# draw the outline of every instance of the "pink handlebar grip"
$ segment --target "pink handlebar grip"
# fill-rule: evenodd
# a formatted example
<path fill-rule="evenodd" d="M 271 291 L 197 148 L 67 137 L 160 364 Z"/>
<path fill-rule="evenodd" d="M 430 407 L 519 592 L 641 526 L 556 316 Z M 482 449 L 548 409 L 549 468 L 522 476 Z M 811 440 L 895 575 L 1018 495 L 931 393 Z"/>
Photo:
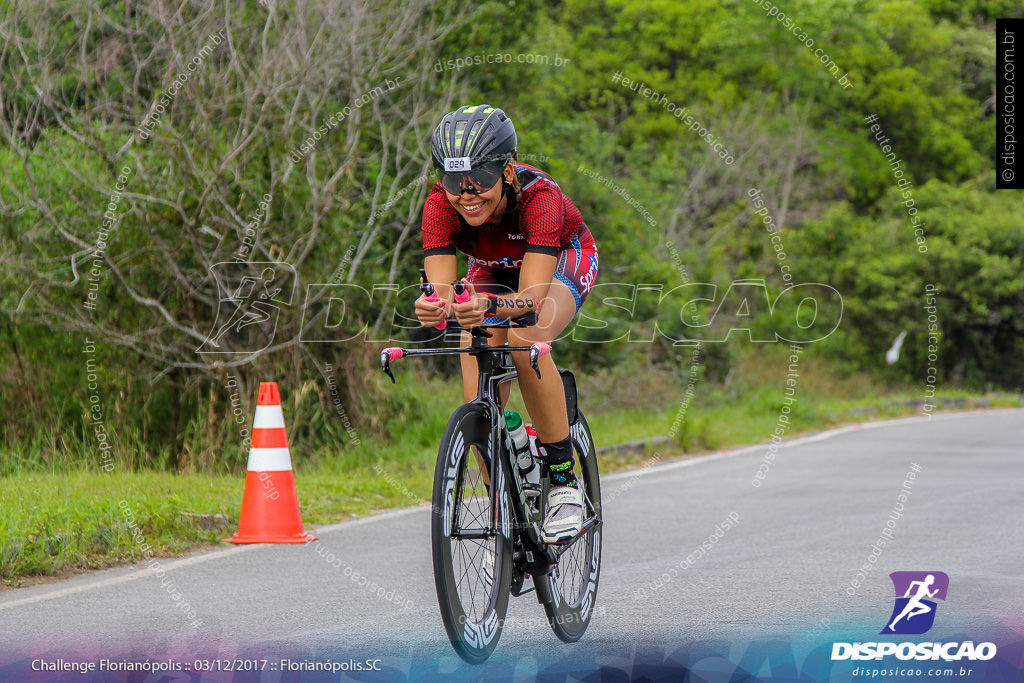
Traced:
<path fill-rule="evenodd" d="M 426 301 L 440 301 L 441 299 L 439 295 L 435 291 L 434 293 L 426 297 Z M 443 319 L 439 324 L 435 326 L 435 329 L 444 330 L 447 326 L 447 319 Z"/>
<path fill-rule="evenodd" d="M 385 353 L 389 354 L 390 360 L 396 360 L 400 359 L 404 356 L 404 352 L 402 348 L 396 347 L 389 347 L 384 349 Z"/>
<path fill-rule="evenodd" d="M 470 300 L 471 296 L 467 285 L 468 285 L 467 281 L 464 279 L 453 283 L 452 284 L 454 292 L 455 290 L 454 301 L 457 303 L 464 303 Z M 457 290 L 461 288 L 462 289 L 461 293 Z M 456 286 L 458 285 L 463 285 L 460 287 Z"/>
<path fill-rule="evenodd" d="M 551 347 L 549 344 L 541 342 L 537 342 L 532 344 L 531 345 L 531 349 L 537 349 L 538 353 L 538 357 L 542 357 L 550 353 Z"/>

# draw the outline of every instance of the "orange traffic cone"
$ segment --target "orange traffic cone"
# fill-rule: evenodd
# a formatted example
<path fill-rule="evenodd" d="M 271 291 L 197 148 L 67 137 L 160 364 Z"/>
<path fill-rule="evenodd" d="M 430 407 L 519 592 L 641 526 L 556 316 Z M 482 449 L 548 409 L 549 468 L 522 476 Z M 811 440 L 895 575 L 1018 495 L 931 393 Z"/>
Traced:
<path fill-rule="evenodd" d="M 305 543 L 318 538 L 304 533 L 297 499 L 279 392 L 276 382 L 262 382 L 260 386 L 252 433 L 252 442 L 248 461 L 246 483 L 238 531 L 232 538 L 224 540 L 234 543 Z"/>

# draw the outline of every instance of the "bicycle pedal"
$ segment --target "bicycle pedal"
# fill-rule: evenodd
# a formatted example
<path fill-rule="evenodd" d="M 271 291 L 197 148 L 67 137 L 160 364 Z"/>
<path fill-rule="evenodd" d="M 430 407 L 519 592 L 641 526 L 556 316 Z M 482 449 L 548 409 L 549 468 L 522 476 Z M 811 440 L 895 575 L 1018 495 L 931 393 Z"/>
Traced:
<path fill-rule="evenodd" d="M 524 492 L 527 497 L 535 498 L 540 496 L 542 489 L 542 485 L 528 482 L 523 482 L 523 486 Z"/>
<path fill-rule="evenodd" d="M 546 542 L 546 545 L 553 547 L 562 548 L 572 544 L 578 540 L 581 537 L 585 535 L 587 531 L 587 527 L 585 525 L 580 531 L 569 536 L 550 542 Z"/>

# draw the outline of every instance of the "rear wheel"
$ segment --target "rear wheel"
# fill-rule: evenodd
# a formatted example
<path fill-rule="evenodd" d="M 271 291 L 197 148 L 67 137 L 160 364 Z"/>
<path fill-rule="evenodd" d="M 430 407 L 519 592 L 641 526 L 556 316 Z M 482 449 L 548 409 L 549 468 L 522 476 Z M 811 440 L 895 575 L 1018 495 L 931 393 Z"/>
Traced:
<path fill-rule="evenodd" d="M 490 423 L 480 406 L 465 403 L 453 414 L 442 437 L 434 478 L 432 522 L 432 544 L 435 584 L 442 620 L 453 647 L 460 657 L 469 663 L 480 663 L 487 659 L 496 647 L 503 626 L 510 593 L 511 559 L 508 493 L 503 467 L 495 467 L 488 447 Z M 492 509 L 489 488 L 491 482 L 498 487 L 500 504 L 497 513 Z M 485 532 L 490 527 L 496 527 L 498 533 L 488 536 Z"/>
<path fill-rule="evenodd" d="M 600 485 L 596 452 L 586 419 L 579 412 L 579 420 L 570 427 L 570 435 L 573 443 L 584 504 L 584 520 L 591 520 L 582 533 L 560 555 L 557 565 L 552 568 L 548 576 L 552 601 L 544 604 L 549 623 L 558 638 L 565 642 L 574 642 L 580 639 L 589 625 L 596 599 L 600 568 L 602 535 Z"/>

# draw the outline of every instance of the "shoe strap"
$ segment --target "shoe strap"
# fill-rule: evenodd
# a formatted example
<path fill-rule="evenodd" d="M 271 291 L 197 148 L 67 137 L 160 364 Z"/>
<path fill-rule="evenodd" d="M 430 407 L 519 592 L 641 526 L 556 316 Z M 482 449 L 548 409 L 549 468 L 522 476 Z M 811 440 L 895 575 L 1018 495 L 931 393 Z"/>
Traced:
<path fill-rule="evenodd" d="M 555 506 L 566 504 L 582 506 L 582 495 L 578 488 L 565 486 L 567 487 L 552 487 L 549 491 L 547 500 L 549 508 L 553 509 Z"/>

